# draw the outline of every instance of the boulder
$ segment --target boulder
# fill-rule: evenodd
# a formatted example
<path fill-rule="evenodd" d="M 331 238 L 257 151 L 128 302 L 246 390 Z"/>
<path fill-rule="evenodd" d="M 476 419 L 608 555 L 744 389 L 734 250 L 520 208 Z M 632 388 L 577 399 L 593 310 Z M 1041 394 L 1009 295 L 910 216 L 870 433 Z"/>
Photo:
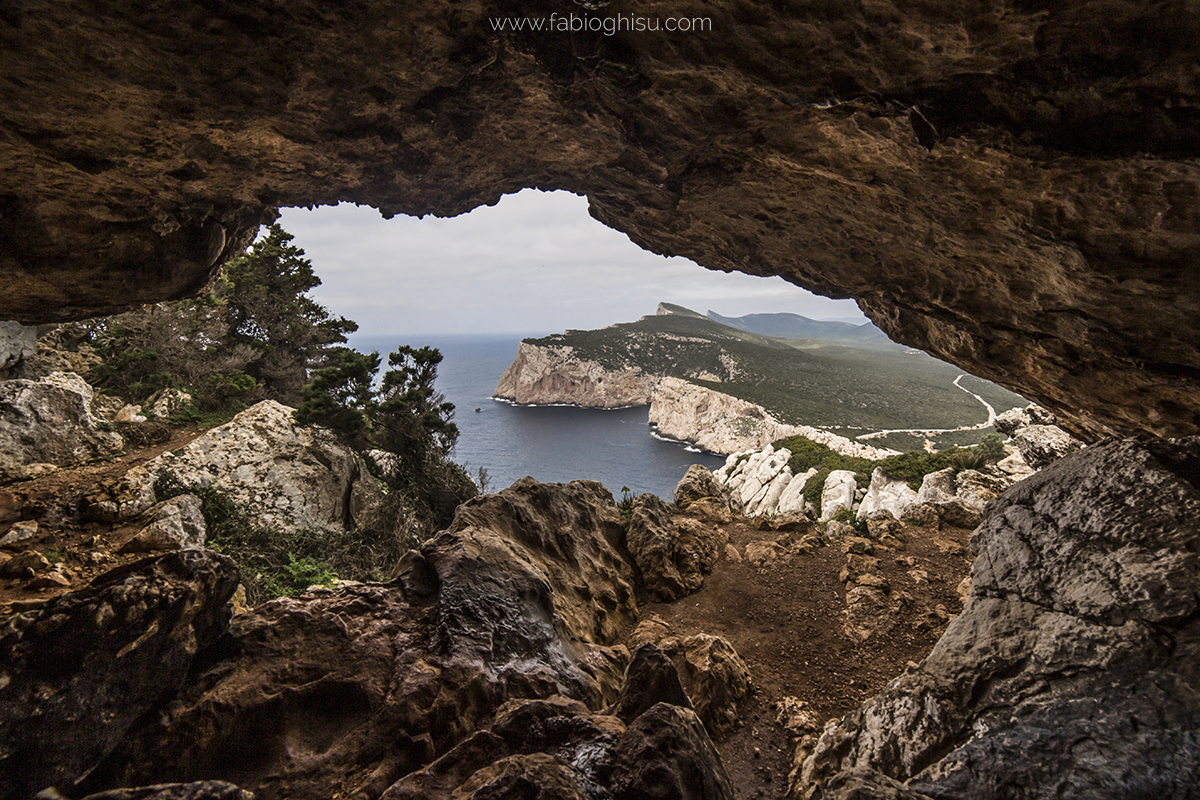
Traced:
<path fill-rule="evenodd" d="M 37 350 L 36 337 L 36 327 L 27 327 L 17 321 L 0 321 L 0 380 L 5 380 L 12 376 L 22 362 L 34 356 Z"/>
<path fill-rule="evenodd" d="M 991 505 L 988 517 L 971 538 L 976 557 L 967 604 L 922 664 L 904 673 L 853 713 L 829 725 L 798 773 L 791 794 L 806 798 L 846 798 L 840 788 L 853 770 L 880 776 L 903 797 L 970 798 L 1191 798 L 1199 784 L 1200 683 L 1195 666 L 1200 660 L 1200 494 L 1195 465 L 1200 462 L 1200 437 L 1180 440 L 1114 440 L 1076 452 L 1008 490 Z"/>
<path fill-rule="evenodd" d="M 1056 425 L 1058 421 L 1055 415 L 1048 410 L 1034 403 L 1024 408 L 1013 408 L 996 416 L 993 425 L 1000 434 L 1011 437 L 1019 430 L 1032 425 Z"/>
<path fill-rule="evenodd" d="M 184 494 L 158 503 L 142 515 L 146 523 L 138 533 L 121 547 L 121 553 L 203 547 L 205 542 L 207 530 L 200 499 L 194 495 Z"/>
<path fill-rule="evenodd" d="M 1013 434 L 1013 440 L 1019 450 L 1024 461 L 1034 470 L 1039 470 L 1070 453 L 1082 447 L 1083 443 L 1060 428 L 1052 425 L 1030 425 L 1020 429 Z"/>
<path fill-rule="evenodd" d="M 101 429 L 90 411 L 94 391 L 81 377 L 73 373 L 54 373 L 37 381 L 20 379 L 0 382 L 0 482 L 32 477 L 45 471 L 45 465 L 60 467 L 72 466 L 118 452 L 124 446 L 119 434 Z"/>
<path fill-rule="evenodd" d="M 708 498 L 721 499 L 724 495 L 721 485 L 713 475 L 711 471 L 701 465 L 694 464 L 689 467 L 686 473 L 677 486 L 674 493 L 674 502 L 681 508 L 686 508 L 691 504 L 699 500 Z"/>
<path fill-rule="evenodd" d="M 116 412 L 112 421 L 118 423 L 138 424 L 146 422 L 148 418 L 142 414 L 142 405 L 126 404 Z"/>
<path fill-rule="evenodd" d="M 146 410 L 160 419 L 168 419 L 180 410 L 191 404 L 193 399 L 190 394 L 176 389 L 164 388 L 155 393 L 146 401 Z"/>
<path fill-rule="evenodd" d="M 955 477 L 956 473 L 955 468 L 949 467 L 938 471 L 926 474 L 918 491 L 914 503 L 929 503 L 934 504 L 943 503 L 955 499 L 957 493 L 957 489 Z"/>
<path fill-rule="evenodd" d="M 0 577 L 23 579 L 30 579 L 39 574 L 45 573 L 51 570 L 52 564 L 43 554 L 35 550 L 26 550 L 17 554 L 0 564 Z"/>
<path fill-rule="evenodd" d="M 560 698 L 581 713 L 613 703 L 619 694 L 629 654 L 619 641 L 634 622 L 633 569 L 619 554 L 623 521 L 610 493 L 599 483 L 543 484 L 525 478 L 500 493 L 474 499 L 461 506 L 451 527 L 406 557 L 393 583 L 347 585 L 274 600 L 233 618 L 229 632 L 183 695 L 160 712 L 147 717 L 91 779 L 95 789 L 226 776 L 263 798 L 354 796 L 379 796 L 393 784 L 480 736 L 489 742 L 488 726 L 505 717 L 506 701 Z M 530 721 L 517 723 L 504 737 L 569 736 L 569 729 Z M 484 748 L 480 768 L 522 749 Z M 620 721 L 579 725 L 615 737 L 621 733 Z M 461 764 L 452 770 L 456 787 L 477 771 Z"/>
<path fill-rule="evenodd" d="M 215 486 L 267 526 L 285 529 L 332 527 L 354 528 L 379 505 L 382 495 L 358 456 L 325 428 L 296 426 L 290 408 L 268 399 L 236 415 L 229 423 L 213 428 L 178 451 L 166 453 L 129 471 L 122 479 L 95 492 L 89 499 L 93 516 L 109 519 L 127 519 L 145 512 L 155 503 L 154 482 L 168 472 L 185 485 Z"/>
<path fill-rule="evenodd" d="M 626 540 L 629 552 L 638 568 L 647 591 L 659 601 L 670 602 L 699 590 L 705 576 L 711 572 L 728 539 L 724 529 L 694 520 L 675 520 L 660 499 L 653 495 L 643 495 L 635 500 Z"/>
<path fill-rule="evenodd" d="M 795 514 L 801 514 L 805 511 L 806 502 L 803 492 L 808 480 L 818 472 L 815 468 L 811 468 L 802 474 L 792 476 L 786 487 L 780 495 L 773 513 L 782 515 Z"/>
<path fill-rule="evenodd" d="M 712 738 L 721 739 L 741 724 L 741 713 L 753 693 L 753 681 L 749 668 L 729 642 L 724 638 L 707 634 L 698 634 L 685 637 L 666 637 L 657 644 L 674 665 L 693 708 Z"/>
<path fill-rule="evenodd" d="M 591 712 L 585 705 L 560 697 L 543 700 L 511 701 L 501 708 L 490 728 L 479 731 L 427 766 L 403 776 L 384 791 L 379 800 L 442 800 L 448 798 L 479 800 L 521 797 L 570 800 L 637 800 L 661 797 L 682 800 L 721 800 L 734 797 L 716 751 L 692 710 L 667 703 L 656 703 L 626 726 L 619 718 Z"/>
<path fill-rule="evenodd" d="M 34 538 L 38 535 L 39 527 L 37 520 L 29 520 L 14 522 L 9 530 L 0 539 L 0 547 L 7 547 L 19 544 Z"/>
<path fill-rule="evenodd" d="M 824 484 L 821 497 L 821 513 L 818 521 L 824 522 L 829 520 L 839 511 L 843 509 L 852 509 L 857 485 L 854 472 L 849 470 L 834 470 L 829 473 Z"/>
<path fill-rule="evenodd" d="M 693 710 L 692 702 L 683 687 L 679 673 L 669 655 L 654 643 L 646 643 L 639 646 L 633 653 L 618 701 L 613 711 L 614 715 L 628 724 L 659 703 L 665 703 Z"/>
<path fill-rule="evenodd" d="M 875 468 L 870 484 L 857 511 L 857 517 L 862 519 L 878 511 L 886 511 L 896 519 L 902 518 L 908 507 L 918 500 L 918 493 L 909 486 L 907 481 L 892 479 L 880 468 Z"/>
<path fill-rule="evenodd" d="M 237 568 L 229 558 L 203 550 L 187 550 L 142 560 L 101 575 L 86 588 L 55 597 L 34 610 L 7 617 L 0 632 L 0 798 L 24 798 L 51 784 L 66 790 L 111 753 L 142 716 L 165 705 L 184 685 L 198 652 L 224 632 L 229 618 L 224 608 L 239 580 Z"/>

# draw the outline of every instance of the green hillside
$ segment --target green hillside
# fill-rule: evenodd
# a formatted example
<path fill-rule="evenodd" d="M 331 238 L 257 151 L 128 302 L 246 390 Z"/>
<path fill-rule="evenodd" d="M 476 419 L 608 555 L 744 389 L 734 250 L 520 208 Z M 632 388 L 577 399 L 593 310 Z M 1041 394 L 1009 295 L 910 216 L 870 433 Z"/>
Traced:
<path fill-rule="evenodd" d="M 918 351 L 895 345 L 887 349 L 861 349 L 813 339 L 777 339 L 724 325 L 687 309 L 663 305 L 667 313 L 591 331 L 574 331 L 526 341 L 545 346 L 570 345 L 579 358 L 592 360 L 614 370 L 637 366 L 647 373 L 678 377 L 762 405 L 784 422 L 809 425 L 851 436 L 879 430 L 908 428 L 939 429 L 978 424 L 986 419 L 986 411 L 976 398 L 952 384 L 963 371 Z M 993 405 L 998 413 L 1027 403 L 1021 397 L 988 382 L 968 375 L 960 384 Z M 920 448 L 924 439 L 908 434 L 893 434 L 870 443 L 904 450 Z M 938 446 L 975 443 L 987 430 L 938 435 Z"/>

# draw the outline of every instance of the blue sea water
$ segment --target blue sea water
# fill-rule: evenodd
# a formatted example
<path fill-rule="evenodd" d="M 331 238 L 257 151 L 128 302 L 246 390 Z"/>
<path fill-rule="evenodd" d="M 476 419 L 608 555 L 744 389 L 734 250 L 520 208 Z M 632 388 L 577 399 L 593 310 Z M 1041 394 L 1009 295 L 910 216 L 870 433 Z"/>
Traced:
<path fill-rule="evenodd" d="M 474 473 L 481 465 L 488 471 L 491 491 L 498 491 L 527 474 L 542 482 L 564 482 L 581 478 L 600 481 L 619 498 L 624 487 L 636 494 L 652 493 L 669 500 L 677 483 L 692 463 L 714 468 L 724 463 L 724 457 L 689 450 L 683 444 L 654 438 L 648 423 L 648 407 L 613 410 L 517 406 L 490 398 L 501 375 L 516 357 L 519 335 L 443 335 L 406 337 L 352 337 L 350 344 L 362 352 L 377 350 L 383 358 L 401 344 L 436 347 L 444 354 L 435 386 L 456 408 L 454 420 L 461 432 L 453 458 Z"/>

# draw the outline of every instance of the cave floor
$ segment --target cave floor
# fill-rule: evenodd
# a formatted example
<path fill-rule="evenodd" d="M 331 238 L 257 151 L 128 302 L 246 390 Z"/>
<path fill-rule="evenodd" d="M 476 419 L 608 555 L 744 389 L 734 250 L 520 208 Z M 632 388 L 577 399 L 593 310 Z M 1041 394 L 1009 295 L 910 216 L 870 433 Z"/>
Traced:
<path fill-rule="evenodd" d="M 818 736 L 827 721 L 852 711 L 908 666 L 925 658 L 954 614 L 962 609 L 959 585 L 969 574 L 968 529 L 905 526 L 888 546 L 873 541 L 873 554 L 850 556 L 851 543 L 833 541 L 811 550 L 755 563 L 745 557 L 747 544 L 794 541 L 798 534 L 775 531 L 749 521 L 736 521 L 726 526 L 734 553 L 728 548 L 698 593 L 671 603 L 654 603 L 642 606 L 643 621 L 655 614 L 670 626 L 666 635 L 677 636 L 706 633 L 727 638 L 750 668 L 755 692 L 741 716 L 742 724 L 717 745 L 739 800 L 784 797 L 796 747 L 805 735 Z M 850 637 L 845 630 L 848 588 L 840 578 L 847 567 L 852 588 L 855 571 L 882 577 L 888 585 L 886 612 L 867 616 L 866 627 L 877 626 L 864 641 Z M 789 697 L 802 702 L 813 723 L 804 730 L 787 730 L 779 719 L 782 700 Z"/>

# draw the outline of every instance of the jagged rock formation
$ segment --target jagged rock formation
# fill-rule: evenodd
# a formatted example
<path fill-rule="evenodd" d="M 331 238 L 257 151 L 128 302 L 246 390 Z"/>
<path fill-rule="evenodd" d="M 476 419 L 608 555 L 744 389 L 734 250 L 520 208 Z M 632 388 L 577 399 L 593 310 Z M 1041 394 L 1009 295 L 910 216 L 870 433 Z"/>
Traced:
<path fill-rule="evenodd" d="M 72 1 L 21 3 L 0 19 L 7 62 L 0 111 L 2 142 L 0 317 L 30 321 L 77 317 L 197 290 L 220 260 L 239 249 L 274 207 L 350 201 L 375 205 L 386 214 L 457 214 L 522 187 L 562 188 L 589 196 L 593 215 L 653 251 L 687 256 L 712 269 L 774 274 L 832 296 L 855 296 L 870 318 L 896 340 L 920 347 L 1066 414 L 1069 426 L 1094 432 L 1127 427 L 1166 434 L 1196 431 L 1200 404 L 1200 340 L 1195 336 L 1200 290 L 1191 269 L 1200 246 L 1199 86 L 1191 70 L 1200 49 L 1200 12 L 1189 3 L 897 3 L 748 6 L 727 1 L 637 13 L 707 18 L 706 30 L 681 33 L 499 31 L 505 18 L 572 13 L 614 19 L 626 9 L 473 2 L 451 8 L 436 0 L 405 5 L 365 0 L 346 13 L 259 3 L 187 12 L 155 6 L 100 10 Z M 917 136 L 913 120 L 925 120 L 936 136 Z"/>
<path fill-rule="evenodd" d="M 615 371 L 595 361 L 576 358 L 570 346 L 545 346 L 521 341 L 515 360 L 502 375 L 492 396 L 520 404 L 570 404 L 598 408 L 617 408 L 647 404 L 658 377 L 646 374 L 635 367 Z"/>
<path fill-rule="evenodd" d="M 726 543 L 719 529 L 691 519 L 673 519 L 663 502 L 653 495 L 642 495 L 634 500 L 626 539 L 629 552 L 639 571 L 643 584 L 652 597 L 663 602 L 679 599 L 697 590 L 713 568 Z"/>
<path fill-rule="evenodd" d="M 719 758 L 683 689 L 663 694 L 662 685 L 681 686 L 672 661 L 661 655 L 653 673 L 632 664 L 622 641 L 635 620 L 634 568 L 622 555 L 624 530 L 611 494 L 597 483 L 541 484 L 526 478 L 503 492 L 464 503 L 450 528 L 405 557 L 394 583 L 350 585 L 272 601 L 229 620 L 220 612 L 238 579 L 227 558 L 190 549 L 113 571 L 90 589 L 62 596 L 44 608 L 8 619 L 1 655 L 0 759 L 23 768 L 1 770 L 0 797 L 16 799 L 52 783 L 73 795 L 121 787 L 222 780 L 250 789 L 260 798 L 352 796 L 395 798 L 466 796 L 513 781 L 562 796 L 733 798 Z M 684 648 L 697 685 L 709 685 L 717 671 L 735 683 L 725 691 L 705 690 L 718 721 L 738 688 L 736 655 L 714 642 L 696 641 Z M 91 732 L 98 741 L 61 736 L 65 729 Z M 193 572 L 208 581 L 192 588 Z"/>
<path fill-rule="evenodd" d="M 823 799 L 862 797 L 845 788 L 857 782 L 888 788 L 899 798 L 1011 798 L 1015 786 L 1029 798 L 1191 797 L 1200 781 L 1196 744 L 1200 735 L 1200 691 L 1195 666 L 1200 655 L 1200 613 L 1195 587 L 1200 584 L 1200 487 L 1197 483 L 1200 439 L 1111 441 L 1065 458 L 1009 490 L 995 504 L 970 544 L 977 556 L 972 573 L 970 599 L 926 660 L 903 674 L 859 710 L 828 726 L 811 753 L 799 751 L 790 796 Z"/>
<path fill-rule="evenodd" d="M 177 452 L 168 452 L 132 470 L 114 485 L 98 487 L 89 500 L 94 517 L 125 519 L 141 514 L 155 502 L 154 482 L 163 473 L 172 473 L 182 484 L 212 485 L 223 490 L 264 524 L 289 529 L 329 526 L 352 528 L 379 505 L 380 491 L 360 459 L 329 431 L 318 427 L 300 427 L 293 422 L 292 409 L 270 399 L 252 406 L 224 425 L 212 429 Z"/>
<path fill-rule="evenodd" d="M 110 754 L 144 715 L 183 687 L 196 656 L 218 638 L 229 621 L 223 608 L 239 582 L 238 570 L 229 558 L 202 550 L 186 550 L 144 560 L 107 573 L 87 588 L 52 599 L 42 609 L 8 617 L 0 631 L 0 798 L 26 798 L 52 784 L 65 790 Z"/>
<path fill-rule="evenodd" d="M 795 435 L 803 435 L 844 454 L 880 459 L 896 452 L 867 446 L 828 432 L 805 426 L 793 426 L 782 423 L 760 406 L 677 378 L 663 378 L 652 393 L 649 421 L 662 436 L 692 443 L 707 451 L 726 455 L 765 448 L 773 441 Z"/>
<path fill-rule="evenodd" d="M 31 477 L 61 467 L 73 465 L 112 454 L 122 449 L 123 441 L 119 434 L 101 428 L 92 413 L 93 388 L 75 373 L 54 373 L 37 381 L 21 379 L 0 382 L 0 482 Z"/>

